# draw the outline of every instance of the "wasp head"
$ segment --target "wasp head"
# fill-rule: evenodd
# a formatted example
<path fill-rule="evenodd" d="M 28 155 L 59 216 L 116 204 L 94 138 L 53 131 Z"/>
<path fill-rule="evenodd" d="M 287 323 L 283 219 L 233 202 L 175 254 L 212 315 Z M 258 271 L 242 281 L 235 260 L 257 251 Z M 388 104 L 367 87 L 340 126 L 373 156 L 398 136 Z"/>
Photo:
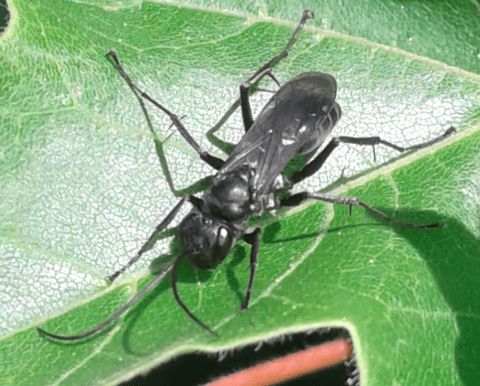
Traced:
<path fill-rule="evenodd" d="M 197 211 L 193 211 L 185 217 L 179 226 L 179 232 L 182 245 L 183 251 L 191 263 L 191 264 L 200 269 L 206 270 L 210 270 L 214 269 L 225 259 L 232 247 L 234 239 L 232 230 L 224 223 L 220 220 Z"/>

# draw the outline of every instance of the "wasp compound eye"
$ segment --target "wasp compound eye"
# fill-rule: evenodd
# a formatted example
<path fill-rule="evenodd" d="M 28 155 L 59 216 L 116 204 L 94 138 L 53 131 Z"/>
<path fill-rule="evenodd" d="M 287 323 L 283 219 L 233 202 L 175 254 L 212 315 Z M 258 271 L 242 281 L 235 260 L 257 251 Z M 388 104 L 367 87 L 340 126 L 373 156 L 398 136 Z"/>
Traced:
<path fill-rule="evenodd" d="M 234 241 L 231 232 L 225 227 L 221 226 L 218 232 L 217 237 L 213 251 L 213 255 L 215 256 L 215 260 L 223 261 L 228 254 L 232 247 Z"/>

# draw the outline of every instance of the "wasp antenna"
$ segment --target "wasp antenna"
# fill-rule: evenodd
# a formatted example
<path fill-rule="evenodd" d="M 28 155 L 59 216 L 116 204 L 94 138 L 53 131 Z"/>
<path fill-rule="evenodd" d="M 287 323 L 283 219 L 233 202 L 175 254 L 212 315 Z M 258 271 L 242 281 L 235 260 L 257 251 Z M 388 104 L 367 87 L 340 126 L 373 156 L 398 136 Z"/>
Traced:
<path fill-rule="evenodd" d="M 177 289 L 176 280 L 176 274 L 180 261 L 186 256 L 182 253 L 174 262 L 171 276 L 172 284 L 171 282 L 172 288 L 172 292 L 174 297 L 178 304 L 191 319 L 208 332 L 214 336 L 219 337 L 219 335 L 212 330 L 205 324 L 198 319 L 186 306 L 181 300 L 178 293 Z"/>
<path fill-rule="evenodd" d="M 157 285 L 160 281 L 164 279 L 167 274 L 172 270 L 174 264 L 172 264 L 169 266 L 150 282 L 138 293 L 122 307 L 104 321 L 99 324 L 91 329 L 83 333 L 75 335 L 57 335 L 44 330 L 36 326 L 37 331 L 49 337 L 57 340 L 66 341 L 70 341 L 82 339 L 92 335 L 103 329 L 106 326 L 119 317 L 133 305 L 140 300 L 143 296 Z"/>

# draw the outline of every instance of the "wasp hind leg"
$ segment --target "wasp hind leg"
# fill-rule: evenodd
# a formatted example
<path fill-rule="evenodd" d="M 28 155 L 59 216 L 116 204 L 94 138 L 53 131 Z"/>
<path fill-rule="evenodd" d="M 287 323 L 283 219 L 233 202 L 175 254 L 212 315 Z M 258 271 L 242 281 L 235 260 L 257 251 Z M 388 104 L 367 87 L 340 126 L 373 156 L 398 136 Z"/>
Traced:
<path fill-rule="evenodd" d="M 306 192 L 301 192 L 285 198 L 281 200 L 281 207 L 286 207 L 297 206 L 306 200 L 316 200 L 334 204 L 347 205 L 350 207 L 350 215 L 353 206 L 360 206 L 381 218 L 385 221 L 399 226 L 417 229 L 421 229 L 440 228 L 444 225 L 440 223 L 435 223 L 423 225 L 399 221 L 392 218 L 381 211 L 361 201 L 356 197 L 346 196 L 348 197 L 333 196 L 325 194 L 313 194 Z"/>
<path fill-rule="evenodd" d="M 420 144 L 407 147 L 402 147 L 384 140 L 379 137 L 352 137 L 342 136 L 333 138 L 325 148 L 312 161 L 305 165 L 303 169 L 292 174 L 291 178 L 291 182 L 295 184 L 316 173 L 323 165 L 335 148 L 336 148 L 342 143 L 372 146 L 374 159 L 376 159 L 375 152 L 375 146 L 381 144 L 391 148 L 399 152 L 403 152 L 411 150 L 417 150 L 425 148 L 443 140 L 457 131 L 452 125 L 445 133 L 429 141 Z"/>
<path fill-rule="evenodd" d="M 244 83 L 240 87 L 240 97 L 236 100 L 222 117 L 206 134 L 207 139 L 215 146 L 226 154 L 228 155 L 232 153 L 236 146 L 236 145 L 221 139 L 214 134 L 220 130 L 233 113 L 241 106 L 243 120 L 246 133 L 252 125 L 254 121 L 251 110 L 249 97 L 258 91 L 270 92 L 274 92 L 274 91 L 261 88 L 257 86 L 262 78 L 266 76 L 270 77 L 280 86 L 280 84 L 273 74 L 268 70 L 257 79 L 252 86 L 244 87 Z"/>
<path fill-rule="evenodd" d="M 248 131 L 254 122 L 249 99 L 249 91 L 251 86 L 257 84 L 265 76 L 269 76 L 276 83 L 280 86 L 279 82 L 271 72 L 271 70 L 275 65 L 288 56 L 290 50 L 297 40 L 299 34 L 309 19 L 314 19 L 314 14 L 310 11 L 306 9 L 303 13 L 298 25 L 291 38 L 282 52 L 274 56 L 262 66 L 251 76 L 240 85 L 240 95 L 243 121 L 244 123 L 245 131 Z"/>
<path fill-rule="evenodd" d="M 258 87 L 259 82 L 266 76 L 270 77 L 280 88 L 281 84 L 272 73 L 271 70 L 274 66 L 288 55 L 291 48 L 295 43 L 300 32 L 309 19 L 315 16 L 310 10 L 304 11 L 301 19 L 291 38 L 285 48 L 281 53 L 274 56 L 258 69 L 256 72 L 240 85 L 240 98 L 236 100 L 227 112 L 213 128 L 208 131 L 207 136 L 208 140 L 215 146 L 223 151 L 227 154 L 231 153 L 236 146 L 224 141 L 214 135 L 223 125 L 235 110 L 240 106 L 241 108 L 245 132 L 248 132 L 254 121 L 250 103 L 250 95 L 260 90 Z"/>

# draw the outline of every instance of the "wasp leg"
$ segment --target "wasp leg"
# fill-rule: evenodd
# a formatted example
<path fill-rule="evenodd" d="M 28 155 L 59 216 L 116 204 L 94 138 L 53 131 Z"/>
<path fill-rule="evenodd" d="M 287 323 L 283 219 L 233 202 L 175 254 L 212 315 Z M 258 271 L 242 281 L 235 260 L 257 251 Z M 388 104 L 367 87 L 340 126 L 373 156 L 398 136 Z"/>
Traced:
<path fill-rule="evenodd" d="M 211 143 L 226 154 L 228 155 L 235 149 L 236 145 L 225 141 L 216 136 L 215 133 L 223 127 L 223 126 L 230 117 L 237 109 L 240 105 L 240 99 L 238 98 L 230 107 L 227 111 L 221 118 L 206 134 L 206 136 L 210 143 Z"/>
<path fill-rule="evenodd" d="M 251 80 L 249 79 L 240 85 L 240 102 L 241 106 L 243 123 L 244 123 L 245 132 L 247 132 L 254 123 L 249 97 L 251 87 L 257 85 L 263 77 L 268 76 L 281 88 L 281 84 L 271 72 L 271 68 L 268 68 Z"/>
<path fill-rule="evenodd" d="M 135 84 L 124 70 L 120 63 L 116 54 L 114 51 L 109 51 L 105 56 L 110 56 L 113 60 L 117 70 L 131 88 L 140 94 L 141 97 L 147 100 L 168 115 L 172 122 L 183 137 L 197 153 L 203 161 L 210 165 L 213 169 L 219 170 L 225 162 L 221 159 L 213 156 L 202 150 L 198 144 L 188 132 L 178 117 L 163 106 L 142 90 Z"/>
<path fill-rule="evenodd" d="M 248 310 L 248 308 L 250 301 L 256 269 L 258 262 L 258 256 L 261 233 L 261 228 L 257 228 L 251 233 L 243 236 L 244 241 L 251 245 L 250 258 L 250 272 L 249 281 L 246 289 L 245 296 L 243 303 L 240 308 L 240 312 Z"/>
<path fill-rule="evenodd" d="M 240 85 L 240 98 L 236 100 L 227 112 L 213 128 L 206 134 L 209 141 L 227 154 L 231 153 L 235 147 L 235 145 L 221 140 L 214 135 L 240 105 L 241 107 L 244 126 L 246 133 L 250 128 L 254 121 L 250 104 L 249 96 L 258 90 L 258 84 L 264 76 L 269 76 L 280 88 L 281 84 L 271 72 L 271 68 L 287 56 L 291 48 L 295 43 L 301 30 L 309 19 L 315 17 L 311 11 L 304 11 L 301 19 L 289 42 L 283 51 L 279 54 L 273 57 L 268 61 L 250 77 Z"/>
<path fill-rule="evenodd" d="M 111 284 L 117 277 L 123 273 L 135 263 L 137 262 L 144 253 L 150 250 L 158 239 L 161 232 L 165 232 L 165 238 L 172 235 L 172 229 L 165 229 L 173 220 L 177 214 L 180 209 L 187 199 L 187 197 L 183 197 L 180 201 L 170 212 L 162 222 L 158 225 L 149 238 L 144 244 L 133 258 L 126 264 L 121 268 L 106 278 Z"/>
<path fill-rule="evenodd" d="M 154 137 L 154 141 L 156 152 L 160 162 L 163 173 L 172 193 L 177 197 L 182 197 L 187 195 L 191 195 L 200 192 L 205 191 L 211 184 L 212 175 L 208 176 L 201 179 L 189 186 L 178 190 L 175 187 L 169 169 L 167 161 L 163 147 L 163 144 L 155 133 Z"/>
<path fill-rule="evenodd" d="M 266 75 L 271 77 L 279 86 L 280 84 L 271 72 L 271 69 L 279 62 L 283 59 L 288 56 L 290 50 L 297 40 L 299 34 L 309 19 L 313 19 L 314 15 L 311 11 L 305 10 L 302 15 L 302 17 L 290 40 L 283 51 L 281 53 L 274 56 L 261 67 L 240 86 L 240 93 L 242 113 L 243 122 L 244 122 L 245 131 L 248 131 L 254 122 L 249 101 L 249 91 L 250 87 Z"/>
<path fill-rule="evenodd" d="M 163 144 L 168 138 L 168 137 L 163 141 L 161 141 L 153 127 L 153 125 L 147 110 L 143 99 L 139 96 L 137 92 L 133 89 L 140 106 L 147 122 L 147 126 L 148 126 L 154 141 L 155 148 L 163 173 L 172 193 L 177 197 L 181 197 L 204 191 L 211 185 L 211 176 L 208 176 L 200 180 L 185 188 L 177 190 L 174 185 L 169 169 L 163 146 Z"/>
<path fill-rule="evenodd" d="M 359 138 L 342 136 L 333 138 L 317 157 L 307 164 L 303 169 L 292 174 L 290 180 L 295 184 L 316 173 L 322 166 L 326 160 L 340 143 L 346 143 L 358 145 L 370 145 L 374 150 L 374 160 L 376 159 L 375 154 L 375 145 L 381 144 L 394 149 L 400 152 L 404 152 L 410 150 L 418 150 L 432 145 L 443 140 L 456 131 L 456 130 L 452 125 L 445 133 L 429 141 L 420 144 L 407 147 L 402 147 L 381 139 L 380 137 L 361 137 Z"/>
<path fill-rule="evenodd" d="M 285 198 L 281 200 L 281 206 L 296 206 L 309 199 L 322 201 L 334 204 L 349 205 L 351 210 L 352 206 L 360 206 L 383 219 L 383 220 L 400 226 L 418 229 L 440 228 L 444 225 L 440 223 L 435 223 L 422 225 L 404 222 L 393 219 L 389 216 L 377 209 L 368 205 L 360 200 L 356 197 L 341 197 L 324 194 L 313 194 L 306 192 L 301 192 Z"/>
<path fill-rule="evenodd" d="M 142 99 L 138 98 L 145 116 L 146 116 L 149 128 L 154 140 L 155 148 L 163 173 L 172 193 L 177 197 L 181 197 L 204 191 L 211 185 L 212 175 L 208 176 L 201 179 L 189 186 L 178 190 L 175 188 L 171 174 L 169 170 L 168 164 L 163 146 L 164 141 L 163 143 L 159 138 L 157 134 L 153 129 L 153 127 L 149 118 L 147 110 L 146 110 Z"/>
<path fill-rule="evenodd" d="M 242 114 L 244 123 L 245 131 L 249 129 L 253 123 L 253 119 L 250 106 L 249 97 L 251 95 L 258 91 L 270 92 L 274 92 L 274 91 L 261 88 L 258 87 L 258 84 L 263 77 L 267 75 L 273 77 L 272 73 L 266 73 L 259 78 L 252 86 L 244 89 L 240 85 L 240 92 L 241 96 L 234 102 L 222 117 L 206 134 L 207 139 L 215 146 L 228 155 L 235 149 L 236 145 L 225 141 L 215 136 L 215 133 L 222 128 L 225 123 L 241 104 L 242 108 Z M 245 105 L 248 112 L 245 116 Z M 280 86 L 280 83 L 275 79 L 276 83 Z"/>

